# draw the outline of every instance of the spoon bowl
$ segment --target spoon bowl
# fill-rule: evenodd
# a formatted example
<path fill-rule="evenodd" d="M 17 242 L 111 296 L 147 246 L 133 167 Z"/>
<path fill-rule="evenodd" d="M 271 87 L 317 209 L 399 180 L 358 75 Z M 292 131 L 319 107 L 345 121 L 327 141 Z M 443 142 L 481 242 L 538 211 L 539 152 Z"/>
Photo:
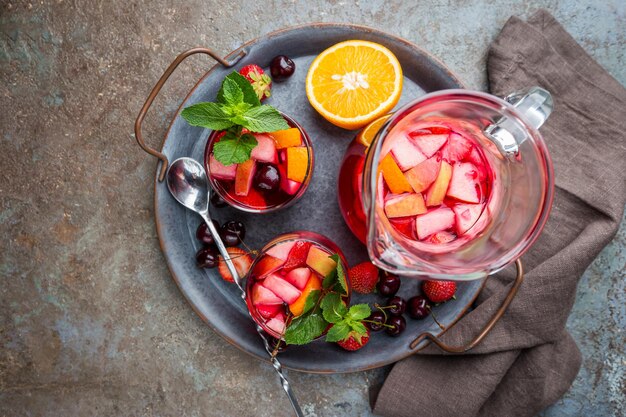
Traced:
<path fill-rule="evenodd" d="M 171 164 L 167 172 L 167 186 L 170 192 L 179 203 L 193 211 L 200 213 L 208 209 L 208 198 L 209 192 L 207 176 L 203 166 L 192 158 L 184 157 L 176 160 Z"/>

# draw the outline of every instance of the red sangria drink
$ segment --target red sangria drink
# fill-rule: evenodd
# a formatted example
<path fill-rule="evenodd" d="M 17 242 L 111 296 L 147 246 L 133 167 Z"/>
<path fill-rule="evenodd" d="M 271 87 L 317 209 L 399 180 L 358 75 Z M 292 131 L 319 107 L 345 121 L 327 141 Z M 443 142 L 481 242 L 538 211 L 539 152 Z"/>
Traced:
<path fill-rule="evenodd" d="M 254 320 L 269 334 L 278 339 L 282 338 L 291 321 L 307 313 L 306 301 L 313 292 L 321 293 L 324 279 L 337 270 L 339 265 L 342 270 L 347 270 L 347 264 L 343 254 L 337 246 L 327 238 L 316 233 L 305 231 L 298 231 L 277 237 L 265 246 L 251 267 L 251 271 L 247 278 L 246 288 L 247 292 L 246 302 Z M 344 302 L 349 303 L 349 283 L 346 283 L 347 293 L 343 296 Z"/>
<path fill-rule="evenodd" d="M 301 126 L 289 117 L 281 113 L 290 128 L 269 133 L 252 133 L 257 143 L 251 151 L 249 159 L 242 163 L 226 165 L 222 164 L 216 156 L 214 147 L 226 133 L 225 131 L 213 131 L 209 137 L 205 151 L 204 163 L 212 187 L 228 204 L 243 211 L 260 213 L 273 211 L 293 204 L 303 195 L 311 179 L 314 163 L 313 149 L 310 139 Z"/>
<path fill-rule="evenodd" d="M 386 122 L 375 121 L 356 137 L 347 152 L 339 174 L 338 195 L 341 211 L 351 230 L 366 244 L 371 261 L 380 268 L 398 275 L 460 281 L 483 278 L 500 270 L 518 259 L 538 237 L 548 217 L 552 201 L 554 181 L 551 159 L 538 129 L 552 111 L 551 94 L 538 87 L 508 95 L 506 101 L 488 94 L 464 90 L 446 90 L 429 93 L 400 108 Z"/>
<path fill-rule="evenodd" d="M 487 222 L 483 216 L 491 192 L 494 175 L 491 166 L 476 138 L 477 132 L 468 130 L 464 124 L 456 125 L 452 119 L 436 119 L 405 125 L 386 137 L 382 145 L 378 167 L 377 204 L 384 208 L 384 213 L 390 224 L 405 238 L 431 245 L 446 244 L 462 238 L 469 239 L 479 233 Z M 339 177 L 339 203 L 346 222 L 352 231 L 362 242 L 366 242 L 367 225 L 362 203 L 363 175 L 368 142 L 368 138 L 361 133 L 350 145 L 344 158 Z"/>

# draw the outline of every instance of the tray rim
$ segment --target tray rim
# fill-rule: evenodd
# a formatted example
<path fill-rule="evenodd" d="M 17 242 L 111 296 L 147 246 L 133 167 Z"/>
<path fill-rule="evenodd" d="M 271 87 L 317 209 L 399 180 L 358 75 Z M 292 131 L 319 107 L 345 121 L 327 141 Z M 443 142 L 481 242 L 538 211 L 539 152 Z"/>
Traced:
<path fill-rule="evenodd" d="M 244 43 L 224 56 L 224 59 L 229 60 L 244 51 L 250 46 L 262 40 L 268 40 L 287 32 L 308 28 L 321 28 L 326 27 L 345 28 L 361 32 L 365 32 L 379 36 L 389 38 L 419 52 L 438 66 L 463 89 L 468 88 L 441 60 L 416 44 L 396 35 L 364 25 L 338 22 L 310 22 L 281 28 L 256 37 Z M 182 287 L 179 278 L 174 272 L 167 257 L 162 235 L 160 220 L 156 214 L 158 207 L 157 187 L 159 183 L 159 165 L 163 161 L 157 160 L 156 171 L 153 186 L 154 217 L 160 249 L 164 256 L 169 273 L 186 302 L 200 319 L 215 333 L 231 345 L 248 355 L 269 364 L 270 360 L 266 357 L 247 350 L 234 340 L 230 338 L 217 329 L 205 315 L 201 313 L 191 301 Z M 404 359 L 412 355 L 431 344 L 431 340 L 426 339 L 422 348 L 410 351 L 400 357 L 388 361 L 378 362 L 371 365 L 357 369 L 339 370 L 315 370 L 305 369 L 283 364 L 283 368 L 293 371 L 311 374 L 329 375 L 361 372 L 383 367 Z M 190 97 L 196 90 L 211 74 L 220 65 L 217 61 L 202 75 L 185 96 L 175 111 L 158 149 L 162 150 L 174 124 L 183 107 Z M 433 336 L 440 337 L 456 324 L 466 314 L 485 287 L 488 277 L 480 279 L 481 283 L 476 293 L 470 300 L 467 305 L 463 307 L 458 315 L 445 329 Z"/>

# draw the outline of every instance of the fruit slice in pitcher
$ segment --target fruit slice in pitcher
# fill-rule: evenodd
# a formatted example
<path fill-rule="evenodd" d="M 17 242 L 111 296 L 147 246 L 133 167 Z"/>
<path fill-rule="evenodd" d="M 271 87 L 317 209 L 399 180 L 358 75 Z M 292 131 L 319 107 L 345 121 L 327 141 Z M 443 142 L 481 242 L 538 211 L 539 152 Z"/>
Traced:
<path fill-rule="evenodd" d="M 426 195 L 426 205 L 430 207 L 431 206 L 436 206 L 440 205 L 443 201 L 445 197 L 452 174 L 452 166 L 445 161 L 442 161 L 438 175 L 435 181 L 429 189 Z"/>
<path fill-rule="evenodd" d="M 457 162 L 452 168 L 452 174 L 447 193 L 448 196 L 467 203 L 479 203 L 480 199 L 480 186 L 478 180 L 478 170 L 474 165 L 468 162 L 467 163 Z"/>
<path fill-rule="evenodd" d="M 436 180 L 439 173 L 441 162 L 440 157 L 435 156 L 426 160 L 404 173 L 408 183 L 416 193 L 420 193 L 424 191 Z"/>
<path fill-rule="evenodd" d="M 439 207 L 441 208 L 434 209 L 423 215 L 416 217 L 416 231 L 418 238 L 422 240 L 435 233 L 448 230 L 454 225 L 455 219 L 454 213 L 450 208 L 444 207 Z"/>
<path fill-rule="evenodd" d="M 426 213 L 427 209 L 422 195 L 418 193 L 411 194 L 404 194 L 390 198 L 385 203 L 385 212 L 388 218 L 392 218 L 412 216 Z"/>

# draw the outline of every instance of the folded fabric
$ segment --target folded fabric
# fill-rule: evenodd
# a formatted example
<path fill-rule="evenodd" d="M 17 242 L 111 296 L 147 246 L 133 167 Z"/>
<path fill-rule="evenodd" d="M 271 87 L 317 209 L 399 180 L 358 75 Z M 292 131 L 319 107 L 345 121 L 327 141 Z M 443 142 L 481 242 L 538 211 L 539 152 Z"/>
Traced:
<path fill-rule="evenodd" d="M 488 416 L 533 416 L 562 396 L 575 378 L 581 363 L 581 355 L 574 341 L 564 328 L 574 301 L 578 281 L 585 270 L 615 234 L 622 218 L 626 194 L 626 90 L 589 56 L 547 11 L 541 10 L 525 22 L 515 17 L 510 18 L 489 50 L 488 71 L 491 93 L 500 96 L 537 84 L 552 93 L 555 105 L 553 113 L 541 129 L 554 163 L 556 188 L 553 209 L 542 235 L 522 259 L 526 270 L 525 280 L 506 313 L 480 345 L 464 355 L 446 355 L 434 345 L 396 364 L 379 392 L 373 410 L 375 414 L 389 417 Z M 513 281 L 514 268 L 509 268 L 489 279 L 473 310 L 441 337 L 449 345 L 464 345 L 479 332 L 501 304 Z"/>

